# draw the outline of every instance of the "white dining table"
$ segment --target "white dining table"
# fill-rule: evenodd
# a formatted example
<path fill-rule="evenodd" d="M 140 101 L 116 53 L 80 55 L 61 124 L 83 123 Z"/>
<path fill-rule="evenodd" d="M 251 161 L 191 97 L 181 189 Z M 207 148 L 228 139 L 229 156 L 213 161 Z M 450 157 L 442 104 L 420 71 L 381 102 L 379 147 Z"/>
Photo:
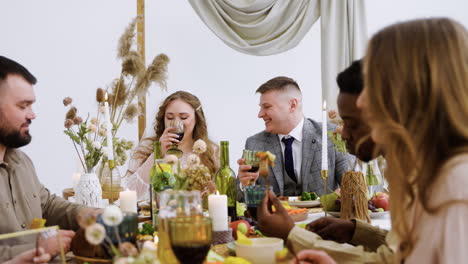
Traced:
<path fill-rule="evenodd" d="M 386 230 L 390 230 L 391 228 L 391 222 L 390 213 L 374 218 L 371 218 L 371 224 L 378 227 Z M 296 222 L 296 224 L 307 223 L 307 224 L 316 220 L 322 217 L 326 217 L 324 212 L 319 212 L 321 213 L 309 213 L 307 219 L 299 222 Z M 335 217 L 328 214 L 327 218 L 328 217 Z"/>

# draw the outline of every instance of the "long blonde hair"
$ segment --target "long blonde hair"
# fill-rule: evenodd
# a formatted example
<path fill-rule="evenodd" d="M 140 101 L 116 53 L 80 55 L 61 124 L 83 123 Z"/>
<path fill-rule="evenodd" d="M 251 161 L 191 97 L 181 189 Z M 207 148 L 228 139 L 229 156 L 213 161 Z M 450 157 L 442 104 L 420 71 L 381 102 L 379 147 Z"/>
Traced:
<path fill-rule="evenodd" d="M 177 91 L 167 97 L 160 106 L 154 122 L 154 126 L 155 136 L 146 138 L 142 140 L 134 153 L 132 159 L 141 160 L 140 164 L 144 162 L 152 152 L 152 142 L 159 140 L 165 129 L 165 124 L 164 119 L 167 107 L 173 101 L 179 99 L 190 105 L 195 111 L 195 124 L 192 136 L 194 141 L 198 139 L 204 140 L 207 144 L 207 149 L 204 153 L 200 155 L 200 159 L 203 164 L 208 167 L 214 175 L 219 167 L 219 165 L 215 156 L 218 152 L 217 149 L 217 145 L 208 138 L 208 132 L 206 120 L 200 101 L 196 96 L 188 92 L 182 91 Z M 135 172 L 130 170 L 129 173 L 133 173 Z"/>
<path fill-rule="evenodd" d="M 400 247 L 402 259 L 410 254 L 417 239 L 408 221 L 407 210 L 415 201 L 421 203 L 424 210 L 432 214 L 454 201 L 435 207 L 428 206 L 432 185 L 441 175 L 440 171 L 449 159 L 459 154 L 468 152 L 468 33 L 464 26 L 448 18 L 433 18 L 410 21 L 389 26 L 375 34 L 370 41 L 364 62 L 365 83 L 371 124 L 379 128 L 379 135 L 386 144 L 383 148 L 388 164 L 386 172 L 391 195 L 392 227 L 401 241 Z"/>

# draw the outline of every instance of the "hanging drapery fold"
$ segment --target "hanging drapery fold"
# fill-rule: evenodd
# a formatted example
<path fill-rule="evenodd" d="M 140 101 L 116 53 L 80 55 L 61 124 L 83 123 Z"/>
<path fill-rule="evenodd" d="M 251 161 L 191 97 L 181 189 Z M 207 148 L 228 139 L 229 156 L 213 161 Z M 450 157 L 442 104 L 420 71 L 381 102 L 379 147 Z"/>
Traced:
<path fill-rule="evenodd" d="M 194 0 L 188 0 L 203 22 L 226 44 L 237 51 L 251 55 L 264 56 L 282 53 L 297 46 L 320 16 L 321 17 L 322 73 L 322 94 L 332 108 L 336 108 L 336 102 L 337 88 L 335 80 L 337 73 L 345 68 L 354 60 L 362 56 L 367 37 L 364 0 L 342 0 L 336 1 L 326 0 Z"/>
<path fill-rule="evenodd" d="M 338 87 L 336 81 L 336 75 L 350 65 L 354 60 L 359 59 L 363 56 L 367 39 L 367 32 L 364 0 L 358 0 L 334 1 L 322 0 L 320 6 L 321 20 L 321 43 L 322 95 L 327 101 L 328 109 L 337 109 L 336 104 L 338 92 Z"/>
<path fill-rule="evenodd" d="M 319 17 L 320 11 L 318 1 L 300 0 L 267 0 L 247 1 L 233 0 L 229 1 L 223 0 L 189 0 L 193 8 L 207 26 L 222 40 L 229 46 L 237 51 L 252 55 L 263 56 L 280 53 L 288 50 L 296 46 L 302 39 Z"/>

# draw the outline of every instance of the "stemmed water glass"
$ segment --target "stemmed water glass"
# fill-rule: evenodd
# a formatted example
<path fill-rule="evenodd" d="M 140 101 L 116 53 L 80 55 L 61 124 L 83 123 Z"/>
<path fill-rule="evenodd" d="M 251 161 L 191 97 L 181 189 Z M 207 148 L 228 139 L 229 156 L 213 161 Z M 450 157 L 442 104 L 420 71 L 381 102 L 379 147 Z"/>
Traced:
<path fill-rule="evenodd" d="M 199 215 L 197 216 L 191 216 L 174 218 L 169 220 L 169 235 L 172 248 L 173 251 L 178 260 L 183 264 L 202 264 L 204 261 L 210 249 L 213 238 L 212 227 L 212 223 L 210 218 Z"/>
<path fill-rule="evenodd" d="M 182 140 L 184 136 L 185 126 L 182 120 L 176 119 L 168 120 L 167 127 L 168 127 L 174 128 L 169 132 L 177 134 L 177 140 L 182 141 Z M 173 143 L 171 147 L 166 153 L 168 154 L 172 154 L 178 157 L 178 158 L 182 157 L 183 153 L 183 151 L 178 148 L 178 144 L 177 143 Z"/>

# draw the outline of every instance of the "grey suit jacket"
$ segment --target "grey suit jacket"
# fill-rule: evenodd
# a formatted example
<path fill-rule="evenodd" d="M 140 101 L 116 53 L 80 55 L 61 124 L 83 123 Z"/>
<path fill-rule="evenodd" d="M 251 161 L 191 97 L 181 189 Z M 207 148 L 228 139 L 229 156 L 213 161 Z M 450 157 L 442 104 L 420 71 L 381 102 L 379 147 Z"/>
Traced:
<path fill-rule="evenodd" d="M 319 195 L 323 195 L 323 181 L 321 177 L 321 153 L 322 141 L 321 134 L 322 124 L 306 117 L 304 121 L 303 131 L 302 154 L 301 179 L 302 191 L 311 192 L 315 192 Z M 245 149 L 264 151 L 269 151 L 276 156 L 275 165 L 270 171 L 269 180 L 274 192 L 278 195 L 284 195 L 284 177 L 288 177 L 285 171 L 282 151 L 278 135 L 263 131 L 248 138 L 245 145 Z M 341 182 L 342 177 L 345 171 L 348 170 L 348 160 L 347 155 L 336 151 L 330 138 L 328 138 L 328 171 L 327 192 L 335 190 Z M 239 181 L 237 195 L 238 200 L 243 200 L 243 193 L 240 189 Z M 265 180 L 260 177 L 257 181 L 257 184 L 265 185 Z M 330 131 L 334 131 L 335 126 L 329 124 L 327 128 Z"/>

